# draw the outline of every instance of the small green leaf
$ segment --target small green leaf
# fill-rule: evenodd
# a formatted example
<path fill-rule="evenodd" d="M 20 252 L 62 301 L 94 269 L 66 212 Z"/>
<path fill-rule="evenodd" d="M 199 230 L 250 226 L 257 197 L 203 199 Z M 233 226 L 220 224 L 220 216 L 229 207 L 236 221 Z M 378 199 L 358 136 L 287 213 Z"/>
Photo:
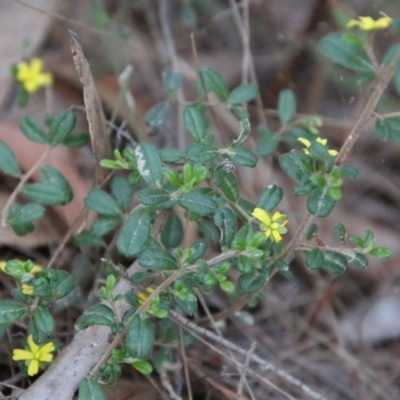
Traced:
<path fill-rule="evenodd" d="M 269 129 L 267 126 L 260 124 L 257 128 L 261 135 L 260 139 L 258 139 L 257 144 L 257 149 L 260 155 L 266 156 L 270 155 L 274 153 L 277 147 L 280 142 L 281 137 L 277 134 Z"/>
<path fill-rule="evenodd" d="M 314 223 L 312 223 L 309 228 L 306 237 L 308 241 L 310 241 L 318 231 L 319 229 L 318 225 Z"/>
<path fill-rule="evenodd" d="M 14 321 L 24 316 L 26 312 L 26 306 L 22 303 L 12 300 L 2 300 L 0 303 L 0 327 L 4 327 L 8 325 Z"/>
<path fill-rule="evenodd" d="M 160 128 L 165 122 L 169 116 L 170 110 L 169 112 L 169 107 L 167 103 L 158 103 L 152 107 L 146 112 L 145 116 L 145 120 L 148 125 L 153 128 L 156 129 Z"/>
<path fill-rule="evenodd" d="M 53 299 L 60 299 L 66 296 L 76 287 L 75 280 L 71 274 L 66 271 L 58 270 L 46 269 L 48 273 L 52 273 L 54 277 L 51 284 L 53 292 Z"/>
<path fill-rule="evenodd" d="M 400 117 L 394 117 L 392 118 L 386 118 L 382 120 L 376 118 L 375 126 L 377 134 L 383 141 L 390 140 L 396 143 L 396 144 L 400 144 Z"/>
<path fill-rule="evenodd" d="M 104 191 L 99 189 L 92 189 L 89 193 L 84 199 L 84 204 L 90 209 L 102 215 L 112 217 L 118 217 L 122 215 L 122 209 L 120 205 L 111 195 Z"/>
<path fill-rule="evenodd" d="M 106 244 L 102 238 L 94 232 L 87 231 L 83 231 L 76 235 L 74 239 L 74 244 L 79 247 L 106 247 Z"/>
<path fill-rule="evenodd" d="M 17 177 L 21 177 L 21 172 L 14 154 L 7 144 L 4 141 L 0 140 L 0 170 L 6 174 L 12 176 Z"/>
<path fill-rule="evenodd" d="M 160 186 L 163 179 L 163 175 L 162 164 L 161 158 L 155 146 L 147 142 L 143 142 L 136 146 L 135 150 L 135 154 L 137 165 L 138 171 L 144 180 L 150 185 Z"/>
<path fill-rule="evenodd" d="M 383 247 L 376 247 L 367 253 L 369 254 L 376 257 L 380 259 L 384 259 L 388 258 L 392 256 L 392 252 L 389 248 Z"/>
<path fill-rule="evenodd" d="M 67 136 L 62 142 L 65 146 L 72 148 L 80 148 L 90 143 L 90 136 L 88 133 L 84 132 L 80 132 L 78 133 L 72 134 Z"/>
<path fill-rule="evenodd" d="M 288 153 L 286 153 L 280 156 L 279 161 L 281 167 L 284 172 L 298 183 L 304 183 L 308 178 L 309 174 L 302 168 L 301 164 L 301 160 L 305 160 L 305 156 L 303 152 L 293 150 Z"/>
<path fill-rule="evenodd" d="M 197 105 L 192 105 L 186 107 L 183 112 L 183 116 L 184 124 L 188 132 L 195 143 L 199 143 L 203 141 L 207 132 L 208 122 L 203 109 Z"/>
<path fill-rule="evenodd" d="M 47 142 L 52 146 L 55 146 L 63 142 L 68 136 L 72 131 L 74 127 L 76 122 L 76 118 L 72 111 L 68 110 L 63 110 L 52 119 L 49 129 Z"/>
<path fill-rule="evenodd" d="M 126 346 L 129 353 L 132 357 L 144 360 L 148 358 L 151 354 L 155 338 L 155 332 L 153 323 L 149 317 L 145 314 L 136 314 L 133 318 L 129 326 L 128 331 L 126 338 Z"/>
<path fill-rule="evenodd" d="M 26 224 L 41 218 L 43 216 L 45 209 L 41 205 L 37 204 L 31 203 L 21 206 L 14 203 L 11 208 L 10 213 L 6 221 L 12 226 Z"/>
<path fill-rule="evenodd" d="M 147 362 L 142 360 L 138 360 L 133 362 L 130 365 L 143 375 L 148 376 L 153 372 L 153 368 L 150 363 Z"/>
<path fill-rule="evenodd" d="M 22 120 L 20 124 L 20 128 L 23 134 L 29 139 L 34 142 L 39 143 L 47 143 L 48 139 L 46 134 L 42 129 L 40 125 L 30 116 L 25 116 Z"/>
<path fill-rule="evenodd" d="M 259 207 L 269 212 L 270 212 L 276 208 L 281 201 L 283 197 L 283 190 L 279 186 L 273 185 L 271 185 L 265 189 L 262 194 L 258 203 L 258 207 Z"/>
<path fill-rule="evenodd" d="M 346 240 L 346 236 L 347 234 L 346 229 L 344 225 L 340 223 L 336 223 L 338 224 L 335 224 L 335 233 L 339 240 L 344 244 L 345 244 Z"/>
<path fill-rule="evenodd" d="M 138 195 L 139 201 L 143 204 L 147 206 L 156 206 L 166 202 L 170 200 L 170 194 L 167 190 L 163 189 L 155 188 L 145 188 L 140 191 Z"/>
<path fill-rule="evenodd" d="M 181 85 L 182 81 L 182 77 L 180 72 L 174 71 L 168 68 L 166 68 L 162 73 L 162 78 L 165 89 L 170 93 L 174 93 Z"/>
<path fill-rule="evenodd" d="M 133 191 L 132 185 L 129 183 L 128 179 L 122 176 L 117 176 L 112 179 L 111 184 L 111 191 L 113 195 L 120 205 L 124 210 L 128 209 L 132 199 Z"/>
<path fill-rule="evenodd" d="M 132 214 L 123 227 L 118 237 L 117 244 L 118 249 L 123 255 L 131 257 L 136 256 L 140 251 L 147 240 L 150 232 L 150 228 L 151 222 L 150 216 L 146 209 L 140 209 Z"/>
<path fill-rule="evenodd" d="M 191 244 L 190 248 L 192 252 L 191 256 L 187 259 L 187 262 L 191 264 L 195 262 L 203 255 L 204 255 L 207 250 L 208 246 L 208 241 L 202 238 L 198 238 Z"/>
<path fill-rule="evenodd" d="M 122 217 L 106 216 L 100 216 L 92 224 L 90 229 L 96 236 L 101 237 L 105 235 L 115 229 L 120 225 L 122 221 Z"/>
<path fill-rule="evenodd" d="M 210 91 L 215 93 L 221 101 L 227 101 L 229 96 L 229 91 L 225 83 L 220 74 L 211 68 L 203 68 L 201 72 L 202 78 L 201 85 L 204 81 L 205 88 L 208 93 Z"/>
<path fill-rule="evenodd" d="M 368 260 L 365 256 L 365 255 L 360 253 L 356 253 L 347 261 L 352 263 L 356 266 L 360 268 L 365 269 L 368 265 Z"/>
<path fill-rule="evenodd" d="M 203 218 L 196 221 L 200 231 L 206 240 L 210 243 L 216 243 L 218 242 L 220 237 L 219 232 L 215 226 L 212 222 L 206 219 Z"/>
<path fill-rule="evenodd" d="M 349 179 L 356 179 L 358 175 L 358 170 L 355 168 L 351 166 L 343 166 L 339 168 L 343 177 L 344 176 Z"/>
<path fill-rule="evenodd" d="M 175 163 L 181 160 L 186 157 L 186 153 L 178 149 L 172 148 L 164 148 L 159 150 L 159 153 L 162 160 L 163 161 L 167 163 Z"/>
<path fill-rule="evenodd" d="M 47 307 L 39 306 L 35 310 L 33 314 L 33 320 L 36 330 L 42 334 L 47 336 L 53 333 L 56 326 L 55 321 L 52 315 Z"/>
<path fill-rule="evenodd" d="M 316 142 L 315 142 L 313 143 L 312 143 L 308 150 L 309 150 L 311 156 L 318 160 L 323 162 L 327 161 L 330 155 L 328 150 L 327 147 L 320 143 Z"/>
<path fill-rule="evenodd" d="M 374 74 L 375 72 L 374 68 L 364 48 L 359 46 L 348 43 L 345 39 L 342 34 L 334 33 L 326 36 L 321 42 L 321 48 L 328 57 L 335 62 L 345 67 L 357 72 Z"/>
<path fill-rule="evenodd" d="M 247 273 L 242 273 L 239 278 L 238 283 L 240 290 L 247 294 L 252 294 L 256 292 L 262 288 L 266 282 L 268 277 L 268 270 L 263 270 L 259 271 L 257 270 L 253 270 Z"/>
<path fill-rule="evenodd" d="M 226 207 L 216 210 L 214 217 L 214 221 L 217 226 L 221 229 L 221 235 L 220 242 L 221 246 L 225 246 L 230 247 L 236 233 L 237 227 L 237 221 L 235 215 L 232 210 Z"/>
<path fill-rule="evenodd" d="M 180 218 L 174 212 L 170 212 L 165 222 L 164 227 L 161 233 L 161 241 L 164 246 L 168 248 L 174 248 L 178 247 L 181 243 L 184 237 L 183 226 Z"/>
<path fill-rule="evenodd" d="M 323 250 L 324 258 L 324 262 L 321 268 L 326 271 L 333 274 L 337 275 L 341 274 L 346 271 L 347 263 L 347 258 L 343 255 L 339 253 L 337 253 L 333 251 L 327 251 Z"/>
<path fill-rule="evenodd" d="M 84 314 L 79 317 L 75 323 L 75 329 L 79 330 L 84 329 L 90 326 L 96 325 L 109 326 L 111 327 L 115 321 L 115 316 L 113 310 L 105 304 L 96 304 L 88 309 Z"/>
<path fill-rule="evenodd" d="M 215 168 L 213 174 L 213 178 L 216 186 L 230 201 L 235 202 L 239 199 L 239 188 L 238 184 L 234 175 L 230 172 L 225 171 L 223 167 L 219 166 L 219 167 Z"/>
<path fill-rule="evenodd" d="M 191 146 L 187 149 L 187 155 L 189 160 L 196 163 L 202 163 L 212 161 L 220 156 L 219 149 L 215 146 L 211 144 L 206 144 L 200 143 L 202 144 L 195 144 Z"/>
<path fill-rule="evenodd" d="M 210 197 L 206 195 L 202 194 L 202 192 L 198 190 L 191 191 L 193 192 L 184 193 L 179 197 L 178 202 L 181 206 L 190 210 L 198 214 L 206 216 L 209 215 L 213 215 L 217 207 L 217 203 Z"/>
<path fill-rule="evenodd" d="M 286 124 L 292 120 L 296 112 L 297 107 L 296 100 L 294 93 L 289 89 L 285 89 L 280 92 L 278 100 L 278 112 L 279 118 L 282 124 Z"/>
<path fill-rule="evenodd" d="M 332 211 L 336 205 L 336 201 L 332 199 L 329 193 L 329 186 L 324 186 L 322 187 L 318 187 L 311 191 L 307 199 L 307 208 L 310 213 L 317 217 L 322 218 L 327 217 Z"/>
<path fill-rule="evenodd" d="M 233 162 L 246 167 L 254 168 L 257 164 L 258 160 L 255 154 L 249 150 L 239 146 L 240 147 L 238 147 L 234 149 L 230 149 L 229 152 L 224 152 L 225 155 Z M 233 150 L 234 154 L 230 154 Z"/>
<path fill-rule="evenodd" d="M 315 270 L 321 268 L 324 262 L 324 254 L 320 249 L 316 248 L 312 250 L 307 252 L 306 253 L 306 262 L 308 267 Z"/>
<path fill-rule="evenodd" d="M 93 379 L 87 377 L 85 378 L 84 378 L 80 384 L 79 389 L 79 395 L 78 400 L 107 400 L 107 398 L 103 391 L 102 387 L 98 382 Z"/>
<path fill-rule="evenodd" d="M 248 102 L 253 100 L 257 97 L 258 93 L 258 88 L 256 85 L 252 84 L 242 84 L 237 87 L 230 92 L 228 99 L 228 103 L 234 105 Z"/>
<path fill-rule="evenodd" d="M 174 270 L 178 269 L 178 265 L 176 260 L 174 256 L 169 252 L 159 248 L 147 248 L 138 255 L 139 263 L 142 267 L 157 270 Z"/>

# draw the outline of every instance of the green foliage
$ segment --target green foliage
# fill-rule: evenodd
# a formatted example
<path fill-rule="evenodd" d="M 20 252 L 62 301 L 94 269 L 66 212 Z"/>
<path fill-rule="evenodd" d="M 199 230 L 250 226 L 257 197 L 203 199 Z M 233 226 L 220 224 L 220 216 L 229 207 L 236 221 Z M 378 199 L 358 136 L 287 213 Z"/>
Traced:
<path fill-rule="evenodd" d="M 0 140 L 0 171 L 1 171 L 8 175 L 16 177 L 21 177 L 21 172 L 14 154 L 11 150 L 6 143 Z"/>

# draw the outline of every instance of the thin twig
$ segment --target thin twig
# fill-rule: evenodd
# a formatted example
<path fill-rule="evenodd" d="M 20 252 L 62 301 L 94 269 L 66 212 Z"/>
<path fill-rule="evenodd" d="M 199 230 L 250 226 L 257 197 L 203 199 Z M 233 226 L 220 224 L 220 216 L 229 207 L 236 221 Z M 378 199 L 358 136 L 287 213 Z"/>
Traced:
<path fill-rule="evenodd" d="M 240 378 L 238 385 L 237 394 L 237 400 L 241 400 L 243 395 L 243 387 L 246 381 L 249 365 L 251 359 L 251 355 L 254 354 L 255 349 L 257 344 L 256 342 L 253 342 L 249 350 L 248 350 L 246 358 L 243 367 L 241 371 Z"/>

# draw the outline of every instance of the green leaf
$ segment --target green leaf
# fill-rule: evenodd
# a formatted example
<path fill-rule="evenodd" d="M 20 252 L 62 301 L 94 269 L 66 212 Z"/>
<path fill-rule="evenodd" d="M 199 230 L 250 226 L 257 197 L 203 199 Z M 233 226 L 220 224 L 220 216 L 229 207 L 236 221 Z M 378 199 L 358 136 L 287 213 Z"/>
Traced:
<path fill-rule="evenodd" d="M 145 120 L 148 125 L 153 128 L 156 129 L 160 128 L 165 122 L 169 116 L 170 111 L 167 103 L 158 103 L 152 107 L 146 112 L 145 116 Z"/>
<path fill-rule="evenodd" d="M 41 205 L 37 204 L 31 203 L 21 206 L 15 203 L 11 207 L 10 212 L 7 219 L 7 222 L 14 227 L 14 226 L 26 224 L 41 218 L 43 216 L 45 209 Z"/>
<path fill-rule="evenodd" d="M 118 237 L 117 244 L 118 249 L 123 255 L 131 257 L 136 256 L 140 251 L 147 240 L 150 232 L 150 228 L 151 222 L 150 216 L 146 209 L 140 209 L 132 214 L 123 227 Z"/>
<path fill-rule="evenodd" d="M 80 132 L 73 134 L 69 135 L 64 139 L 62 143 L 66 146 L 72 148 L 80 148 L 90 143 L 90 136 L 88 133 L 84 132 Z"/>
<path fill-rule="evenodd" d="M 295 96 L 292 90 L 286 89 L 280 92 L 278 100 L 278 112 L 279 118 L 282 124 L 286 124 L 292 120 L 295 115 L 297 107 L 296 100 Z"/>
<path fill-rule="evenodd" d="M 204 81 L 205 88 L 207 92 L 214 92 L 220 100 L 224 102 L 228 100 L 229 95 L 229 91 L 225 83 L 220 74 L 215 71 L 214 69 L 210 68 L 204 68 L 201 70 L 202 78 L 201 85 Z"/>
<path fill-rule="evenodd" d="M 181 85 L 182 81 L 182 77 L 180 72 L 174 71 L 168 68 L 166 68 L 162 73 L 162 78 L 165 89 L 170 93 L 174 93 Z"/>
<path fill-rule="evenodd" d="M 71 274 L 66 271 L 58 270 L 46 269 L 47 272 L 51 272 L 54 274 L 54 278 L 52 282 L 53 297 L 56 299 L 60 299 L 66 296 L 76 287 L 75 280 Z"/>
<path fill-rule="evenodd" d="M 318 232 L 319 228 L 316 223 L 312 223 L 309 228 L 306 237 L 308 241 L 312 239 L 313 239 L 314 235 Z"/>
<path fill-rule="evenodd" d="M 328 150 L 327 147 L 320 143 L 316 142 L 315 142 L 313 143 L 312 143 L 308 150 L 309 150 L 311 156 L 318 160 L 323 162 L 327 161 L 330 155 Z"/>
<path fill-rule="evenodd" d="M 344 176 L 349 179 L 356 179 L 358 175 L 358 170 L 355 168 L 351 166 L 342 166 L 340 168 L 342 176 Z"/>
<path fill-rule="evenodd" d="M 346 271 L 347 263 L 347 258 L 343 255 L 339 253 L 337 253 L 333 251 L 327 251 L 323 250 L 324 258 L 324 262 L 321 268 L 329 273 L 331 273 L 337 275 L 341 274 Z"/>
<path fill-rule="evenodd" d="M 139 201 L 143 204 L 149 206 L 156 206 L 160 204 L 164 203 L 170 200 L 170 194 L 167 190 L 163 189 L 155 188 L 145 188 L 140 191 L 138 195 Z"/>
<path fill-rule="evenodd" d="M 104 216 L 100 216 L 92 224 L 90 229 L 96 236 L 101 237 L 105 235 L 115 229 L 120 225 L 122 221 L 122 217 Z"/>
<path fill-rule="evenodd" d="M 324 262 L 324 254 L 320 249 L 316 248 L 314 249 L 306 252 L 306 262 L 309 268 L 316 270 L 317 269 L 321 268 Z"/>
<path fill-rule="evenodd" d="M 255 154 L 249 150 L 239 146 L 240 147 L 238 147 L 234 149 L 229 149 L 229 152 L 225 151 L 224 154 L 233 162 L 246 167 L 254 168 L 257 164 L 258 160 Z M 233 152 L 234 154 L 231 153 Z"/>
<path fill-rule="evenodd" d="M 364 48 L 359 46 L 348 43 L 341 34 L 336 33 L 327 35 L 321 42 L 321 47 L 323 51 L 330 59 L 339 64 L 354 71 L 362 73 L 375 73 L 374 68 Z"/>
<path fill-rule="evenodd" d="M 162 182 L 163 178 L 162 162 L 159 154 L 155 146 L 150 143 L 143 142 L 136 146 L 135 150 L 135 154 L 137 165 L 138 171 L 144 180 L 150 185 L 160 186 Z"/>
<path fill-rule="evenodd" d="M 261 134 L 260 138 L 257 142 L 257 149 L 260 155 L 266 156 L 270 155 L 274 153 L 281 139 L 279 135 L 272 131 L 265 125 L 260 125 L 256 128 Z"/>
<path fill-rule="evenodd" d="M 179 197 L 178 202 L 181 206 L 190 210 L 198 214 L 206 216 L 213 215 L 217 207 L 217 203 L 213 199 L 208 196 L 203 194 L 198 190 L 191 191 L 193 192 L 184 193 Z"/>
<path fill-rule="evenodd" d="M 76 122 L 76 118 L 72 111 L 68 110 L 62 111 L 53 118 L 49 129 L 47 141 L 51 146 L 55 146 L 63 142 L 68 136 L 72 131 L 74 127 Z"/>
<path fill-rule="evenodd" d="M 382 120 L 376 118 L 375 126 L 377 134 L 383 141 L 390 140 L 396 143 L 396 144 L 400 144 L 400 117 L 394 117 L 392 118 L 386 118 Z"/>
<path fill-rule="evenodd" d="M 47 307 L 39 306 L 34 310 L 33 316 L 33 321 L 36 328 L 38 332 L 47 336 L 53 333 L 55 329 L 56 325 L 55 321 L 52 315 Z"/>
<path fill-rule="evenodd" d="M 234 105 L 248 102 L 253 100 L 257 97 L 258 93 L 258 88 L 256 85 L 252 84 L 242 84 L 237 87 L 230 92 L 228 99 L 228 103 L 232 105 Z"/>
<path fill-rule="evenodd" d="M 327 217 L 332 211 L 336 205 L 336 201 L 332 199 L 329 193 L 329 186 L 324 186 L 322 187 L 318 187 L 311 191 L 307 199 L 307 208 L 310 213 L 317 217 L 322 218 Z"/>
<path fill-rule="evenodd" d="M 258 203 L 258 207 L 259 207 L 269 212 L 276 208 L 281 201 L 283 197 L 283 190 L 279 186 L 273 185 L 271 185 L 265 189 L 262 194 Z"/>
<path fill-rule="evenodd" d="M 356 266 L 360 268 L 365 269 L 368 265 L 368 259 L 364 256 L 365 255 L 360 253 L 356 253 L 352 256 L 354 257 L 349 258 L 348 262 L 350 262 L 354 264 Z"/>
<path fill-rule="evenodd" d="M 88 309 L 84 314 L 79 317 L 75 323 L 75 329 L 79 330 L 84 329 L 90 326 L 96 325 L 109 326 L 111 327 L 115 321 L 115 316 L 113 310 L 105 304 L 96 304 Z"/>
<path fill-rule="evenodd" d="M 137 371 L 146 376 L 150 376 L 153 371 L 153 368 L 151 364 L 145 361 L 141 360 L 138 360 L 131 363 L 131 366 L 137 370 Z"/>
<path fill-rule="evenodd" d="M 23 134 L 29 139 L 34 142 L 39 143 L 47 143 L 48 139 L 46 134 L 42 129 L 40 125 L 30 116 L 25 116 L 22 120 L 20 124 L 20 128 Z"/>
<path fill-rule="evenodd" d="M 220 242 L 221 246 L 225 246 L 230 247 L 235 236 L 237 229 L 237 221 L 235 215 L 232 210 L 226 207 L 216 210 L 214 217 L 214 221 L 217 226 L 221 229 L 221 235 Z"/>
<path fill-rule="evenodd" d="M 345 227 L 342 223 L 338 223 L 336 224 L 335 225 L 335 233 L 339 240 L 344 244 L 345 244 L 347 232 Z"/>
<path fill-rule="evenodd" d="M 284 172 L 298 183 L 304 183 L 308 178 L 309 174 L 302 168 L 300 160 L 305 160 L 305 156 L 303 152 L 293 150 L 288 153 L 286 153 L 280 156 L 279 161 L 281 167 Z"/>
<path fill-rule="evenodd" d="M 195 262 L 203 255 L 204 255 L 207 250 L 208 246 L 208 241 L 202 238 L 198 238 L 191 244 L 190 248 L 192 252 L 190 256 L 187 260 L 187 262 L 191 264 Z"/>
<path fill-rule="evenodd" d="M 252 294 L 256 292 L 262 288 L 266 282 L 268 277 L 268 271 L 264 269 L 260 271 L 256 270 L 253 270 L 247 273 L 242 273 L 238 280 L 238 285 L 241 291 L 247 294 Z"/>
<path fill-rule="evenodd" d="M 73 192 L 71 187 L 68 182 L 60 172 L 52 166 L 44 165 L 41 170 L 41 177 L 42 183 L 27 184 L 23 187 L 22 192 L 26 197 L 33 201 L 46 205 L 64 205 L 70 202 L 73 197 Z"/>
<path fill-rule="evenodd" d="M 112 179 L 111 184 L 111 191 L 113 195 L 123 209 L 127 210 L 131 202 L 133 193 L 133 189 L 127 178 L 121 176 L 117 176 Z"/>
<path fill-rule="evenodd" d="M 235 202 L 239 199 L 239 187 L 235 177 L 232 173 L 225 171 L 223 167 L 219 166 L 219 167 L 215 168 L 213 174 L 213 178 L 216 186 L 230 201 Z"/>
<path fill-rule="evenodd" d="M 186 153 L 178 149 L 172 148 L 164 148 L 159 150 L 159 153 L 162 160 L 163 161 L 167 163 L 175 163 L 181 160 L 186 157 Z"/>
<path fill-rule="evenodd" d="M 203 218 L 196 221 L 200 231 L 206 240 L 211 243 L 217 243 L 219 240 L 220 236 L 219 232 L 215 226 L 212 222 L 206 219 Z"/>
<path fill-rule="evenodd" d="M 151 354 L 155 338 L 155 332 L 153 323 L 149 317 L 145 314 L 136 314 L 133 318 L 129 326 L 128 331 L 126 338 L 126 346 L 129 353 L 132 357 L 144 360 L 148 358 Z"/>
<path fill-rule="evenodd" d="M 0 303 L 0 327 L 6 326 L 18 319 L 24 316 L 26 312 L 26 306 L 22 303 L 12 300 L 2 300 Z"/>
<path fill-rule="evenodd" d="M 102 387 L 98 382 L 93 379 L 89 378 L 85 377 L 80 384 L 79 389 L 79 395 L 78 400 L 107 400 L 107 398 L 103 391 Z"/>
<path fill-rule="evenodd" d="M 184 237 L 183 226 L 180 218 L 174 212 L 170 212 L 165 222 L 164 227 L 161 233 L 161 241 L 164 246 L 168 248 L 174 248 L 178 247 L 181 243 Z"/>
<path fill-rule="evenodd" d="M 199 143 L 203 141 L 205 137 L 207 130 L 208 125 L 208 121 L 204 113 L 204 110 L 197 105 L 192 105 L 186 107 L 183 112 L 183 118 L 184 124 L 189 134 L 195 143 Z"/>
<path fill-rule="evenodd" d="M 376 247 L 367 253 L 369 254 L 376 257 L 380 259 L 384 259 L 388 258 L 392 256 L 392 252 L 389 248 L 383 247 Z"/>
<path fill-rule="evenodd" d="M 220 156 L 219 149 L 215 146 L 211 144 L 206 144 L 200 143 L 202 144 L 195 144 L 189 147 L 186 152 L 189 160 L 196 163 L 202 163 L 212 161 Z"/>
<path fill-rule="evenodd" d="M 85 205 L 90 209 L 102 215 L 112 217 L 120 217 L 122 214 L 122 209 L 120 205 L 111 195 L 104 191 L 99 189 L 92 189 L 89 193 L 84 199 Z"/>
<path fill-rule="evenodd" d="M 157 270 L 174 270 L 178 269 L 178 264 L 174 256 L 169 252 L 162 249 L 156 248 L 147 248 L 138 255 L 139 263 L 142 267 Z"/>
<path fill-rule="evenodd" d="M 4 141 L 0 140 L 0 170 L 6 174 L 12 176 L 17 177 L 21 177 L 21 172 L 14 154 L 7 144 Z"/>

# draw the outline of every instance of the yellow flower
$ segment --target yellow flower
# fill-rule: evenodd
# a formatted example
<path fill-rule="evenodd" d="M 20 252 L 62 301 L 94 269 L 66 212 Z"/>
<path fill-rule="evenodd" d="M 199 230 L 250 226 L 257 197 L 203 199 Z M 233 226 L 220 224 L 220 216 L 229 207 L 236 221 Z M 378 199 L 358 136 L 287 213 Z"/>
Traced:
<path fill-rule="evenodd" d="M 39 265 L 38 264 L 34 264 L 32 270 L 31 268 L 30 274 L 34 275 L 38 273 L 44 269 Z M 6 271 L 6 267 L 7 261 L 0 261 L 0 270 L 4 272 L 4 273 L 8 273 Z M 18 259 L 13 260 L 22 263 L 24 263 L 25 262 Z"/>
<path fill-rule="evenodd" d="M 288 222 L 286 215 L 279 212 L 275 212 L 272 217 L 267 212 L 262 209 L 257 207 L 254 210 L 252 214 L 255 218 L 261 222 L 260 228 L 264 231 L 266 237 L 268 238 L 272 236 L 276 243 L 282 240 L 281 234 L 287 233 L 285 226 Z"/>
<path fill-rule="evenodd" d="M 32 295 L 34 292 L 34 287 L 30 285 L 24 284 L 22 284 L 21 290 L 22 288 L 22 293 L 26 295 Z"/>
<path fill-rule="evenodd" d="M 137 295 L 139 302 L 140 305 L 144 305 L 143 304 L 147 299 L 149 296 L 148 294 L 141 291 L 140 290 L 137 294 Z M 154 292 L 154 289 L 149 286 L 147 287 L 146 288 L 147 292 L 152 293 Z"/>
<path fill-rule="evenodd" d="M 346 26 L 348 28 L 357 27 L 361 30 L 366 31 L 372 31 L 377 30 L 384 29 L 388 28 L 391 24 L 392 23 L 392 19 L 390 17 L 386 16 L 380 18 L 376 20 L 368 16 L 363 17 L 361 16 L 357 18 L 359 20 L 353 19 L 349 21 L 348 22 Z"/>
<path fill-rule="evenodd" d="M 299 141 L 306 146 L 306 149 L 304 149 L 304 153 L 308 155 L 310 154 L 308 150 L 308 149 L 311 145 L 311 142 L 308 140 L 304 138 L 298 138 L 298 142 Z M 326 146 L 327 142 L 327 139 L 322 139 L 318 137 L 316 140 L 316 142 L 317 142 L 325 146 Z M 329 154 L 332 156 L 337 156 L 338 154 L 339 153 L 335 150 L 328 150 Z"/>
<path fill-rule="evenodd" d="M 49 342 L 42 346 L 38 346 L 34 341 L 32 335 L 28 335 L 28 342 L 29 350 L 17 349 L 13 350 L 13 357 L 12 357 L 14 361 L 21 361 L 25 360 L 25 363 L 28 367 L 28 375 L 33 376 L 37 374 L 39 370 L 40 363 L 45 362 L 51 362 L 53 359 L 53 354 L 51 354 L 55 349 L 53 342 Z"/>
<path fill-rule="evenodd" d="M 43 65 L 43 61 L 38 58 L 33 58 L 30 63 L 22 62 L 18 63 L 16 69 L 17 69 L 16 78 L 22 85 L 25 90 L 29 93 L 33 93 L 42 88 L 51 85 L 53 81 L 53 76 L 49 73 L 42 72 Z"/>

